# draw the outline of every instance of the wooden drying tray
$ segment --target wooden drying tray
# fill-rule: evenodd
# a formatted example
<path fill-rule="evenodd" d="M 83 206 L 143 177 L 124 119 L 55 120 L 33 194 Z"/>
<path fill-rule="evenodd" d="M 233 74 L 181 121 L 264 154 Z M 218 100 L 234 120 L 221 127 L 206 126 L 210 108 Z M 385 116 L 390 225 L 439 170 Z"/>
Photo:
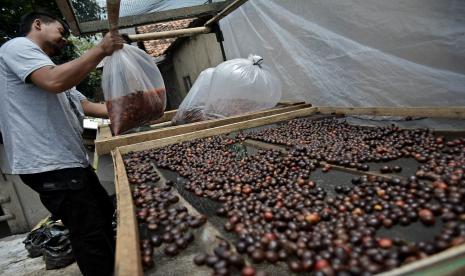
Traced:
<path fill-rule="evenodd" d="M 109 125 L 100 126 L 98 132 L 95 142 L 95 152 L 97 156 L 108 154 L 114 149 L 119 146 L 123 146 L 172 136 L 195 131 L 219 126 L 238 122 L 271 115 L 283 113 L 312 106 L 303 102 L 280 102 L 275 108 L 259 111 L 246 113 L 222 119 L 217 119 L 174 126 L 171 125 L 171 120 L 175 115 L 177 110 L 168 111 L 159 119 L 153 122 L 150 127 L 155 129 L 140 132 L 121 135 L 117 136 L 112 136 Z"/>
<path fill-rule="evenodd" d="M 129 183 L 122 157 L 125 153 L 134 152 L 163 147 L 168 145 L 200 138 L 208 137 L 285 121 L 292 119 L 306 117 L 317 114 L 396 116 L 428 117 L 437 118 L 465 118 L 465 107 L 451 107 L 447 108 L 427 107 L 405 108 L 372 107 L 362 108 L 323 107 L 309 107 L 283 113 L 241 121 L 229 124 L 187 133 L 157 139 L 136 144 L 118 147 L 112 151 L 115 173 L 115 181 L 117 200 L 117 231 L 116 252 L 115 275 L 142 275 L 143 271 L 140 256 L 138 226 Z M 386 276 L 411 275 L 458 275 L 465 272 L 465 245 L 460 245 L 429 257 L 381 274 Z"/>

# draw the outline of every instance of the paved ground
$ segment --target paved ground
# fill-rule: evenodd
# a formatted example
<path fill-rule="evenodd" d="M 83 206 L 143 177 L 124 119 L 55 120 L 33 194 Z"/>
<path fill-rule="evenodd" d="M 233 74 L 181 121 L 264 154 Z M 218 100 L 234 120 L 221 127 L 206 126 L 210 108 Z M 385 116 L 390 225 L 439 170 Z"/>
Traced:
<path fill-rule="evenodd" d="M 78 276 L 82 275 L 77 267 L 76 262 L 64 268 L 55 270 L 46 270 L 44 261 L 43 261 L 42 257 L 34 258 L 34 259 L 27 257 L 27 251 L 22 242 L 25 238 L 27 234 L 19 234 L 10 236 L 0 239 L 0 275 L 13 275 L 42 276 Z"/>

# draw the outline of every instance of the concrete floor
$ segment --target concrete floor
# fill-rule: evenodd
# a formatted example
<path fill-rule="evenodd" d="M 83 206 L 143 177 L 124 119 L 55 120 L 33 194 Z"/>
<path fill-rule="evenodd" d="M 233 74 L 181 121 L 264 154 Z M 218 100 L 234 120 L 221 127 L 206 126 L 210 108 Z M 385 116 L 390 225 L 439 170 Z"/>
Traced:
<path fill-rule="evenodd" d="M 19 234 L 10 236 L 0 239 L 0 275 L 16 275 L 39 276 L 77 276 L 82 275 L 79 270 L 75 262 L 72 264 L 62 269 L 50 270 L 45 270 L 45 264 L 42 257 L 30 258 L 27 255 L 27 251 L 22 242 L 25 238 L 27 234 Z"/>

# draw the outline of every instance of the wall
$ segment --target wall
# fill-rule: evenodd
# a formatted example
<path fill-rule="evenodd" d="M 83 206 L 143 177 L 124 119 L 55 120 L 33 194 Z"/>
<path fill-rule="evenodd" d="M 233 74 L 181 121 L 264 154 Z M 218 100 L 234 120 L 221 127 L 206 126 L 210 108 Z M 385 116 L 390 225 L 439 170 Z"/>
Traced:
<path fill-rule="evenodd" d="M 179 94 L 184 98 L 188 91 L 186 91 L 183 79 L 186 76 L 190 76 L 191 82 L 193 84 L 200 73 L 207 68 L 214 67 L 223 61 L 220 45 L 217 41 L 215 34 L 204 34 L 202 35 L 193 36 L 184 40 L 181 46 L 174 50 L 172 61 L 174 65 L 174 70 L 176 73 L 176 78 L 179 89 Z"/>
<path fill-rule="evenodd" d="M 178 84 L 176 73 L 172 61 L 169 59 L 167 59 L 162 62 L 157 64 L 158 67 L 162 75 L 164 82 L 167 95 L 167 101 L 166 110 L 170 110 L 177 109 L 184 97 Z"/>
<path fill-rule="evenodd" d="M 0 144 L 0 197 L 9 199 L 6 203 L 1 204 L 1 208 L 4 214 L 10 214 L 15 217 L 7 222 L 10 230 L 12 234 L 23 233 L 29 231 L 41 220 L 47 217 L 48 213 L 40 201 L 38 194 L 22 182 L 18 175 L 7 174 L 10 170 L 6 161 L 6 157 L 2 144 Z M 0 227 L 4 228 L 4 222 Z"/>

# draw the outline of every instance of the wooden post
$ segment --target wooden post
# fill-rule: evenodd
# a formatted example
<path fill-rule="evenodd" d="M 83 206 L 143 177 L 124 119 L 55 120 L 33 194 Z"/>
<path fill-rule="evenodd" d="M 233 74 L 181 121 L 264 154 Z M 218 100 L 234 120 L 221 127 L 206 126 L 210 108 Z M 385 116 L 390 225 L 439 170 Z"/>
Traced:
<path fill-rule="evenodd" d="M 107 0 L 107 10 L 108 16 L 109 30 L 112 31 L 117 31 L 118 29 L 119 14 L 120 4 L 120 0 Z"/>
<path fill-rule="evenodd" d="M 177 30 L 158 32 L 130 35 L 128 36 L 130 40 L 134 42 L 139 41 L 155 40 L 159 39 L 179 37 L 193 36 L 194 35 L 210 33 L 211 29 L 210 27 L 195 27 L 193 28 L 181 29 Z"/>
<path fill-rule="evenodd" d="M 220 12 L 212 18 L 205 23 L 204 26 L 208 26 L 216 22 L 217 22 L 235 10 L 247 1 L 248 0 L 235 0 L 235 1 L 226 7 Z"/>
<path fill-rule="evenodd" d="M 72 33 L 77 36 L 81 34 L 81 32 L 79 26 L 78 21 L 76 18 L 72 8 L 69 0 L 56 0 L 57 5 L 64 17 L 65 17 L 66 21 L 69 25 Z"/>

